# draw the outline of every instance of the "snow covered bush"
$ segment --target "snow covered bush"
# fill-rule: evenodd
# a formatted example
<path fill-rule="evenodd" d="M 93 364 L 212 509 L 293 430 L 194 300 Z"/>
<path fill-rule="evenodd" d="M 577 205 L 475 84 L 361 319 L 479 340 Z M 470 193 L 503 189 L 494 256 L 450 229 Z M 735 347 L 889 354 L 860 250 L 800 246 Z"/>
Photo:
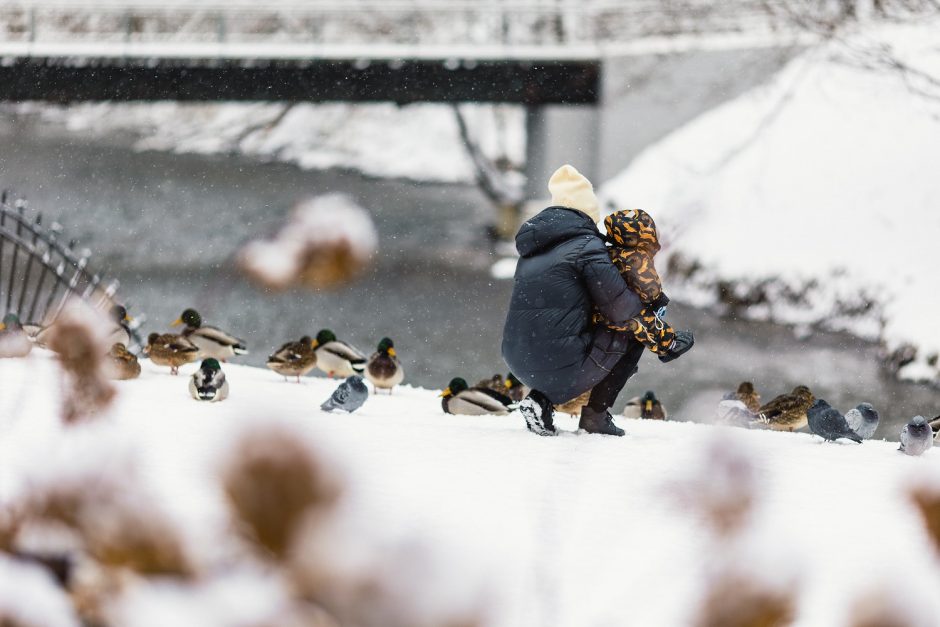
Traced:
<path fill-rule="evenodd" d="M 251 242 L 243 248 L 240 254 L 240 265 L 249 277 L 267 287 L 280 290 L 296 285 L 312 289 L 336 287 L 349 281 L 363 272 L 375 254 L 378 241 L 377 232 L 369 214 L 345 194 L 329 194 L 300 202 L 294 209 L 287 222 L 272 240 Z"/>
<path fill-rule="evenodd" d="M 63 382 L 65 389 L 63 397 L 62 418 L 67 424 L 87 419 L 99 414 L 109 406 L 116 392 L 106 372 L 107 337 L 104 331 L 110 324 L 101 313 L 78 299 L 71 299 L 52 326 L 49 334 L 48 347 L 57 354 L 63 370 Z"/>

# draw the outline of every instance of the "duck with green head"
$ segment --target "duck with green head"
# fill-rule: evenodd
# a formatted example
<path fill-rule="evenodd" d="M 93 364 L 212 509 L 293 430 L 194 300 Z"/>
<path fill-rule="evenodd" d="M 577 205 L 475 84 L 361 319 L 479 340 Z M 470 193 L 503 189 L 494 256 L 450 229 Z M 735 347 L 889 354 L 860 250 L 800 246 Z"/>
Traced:
<path fill-rule="evenodd" d="M 664 407 L 653 391 L 647 391 L 642 396 L 633 398 L 629 400 L 623 412 L 623 416 L 627 418 L 661 420 L 665 420 L 668 415 Z"/>
<path fill-rule="evenodd" d="M 333 332 L 328 329 L 323 329 L 317 335 L 314 342 L 317 360 L 316 367 L 325 372 L 329 377 L 347 377 L 363 373 L 367 360 L 365 355 L 347 343 L 338 340 Z"/>
<path fill-rule="evenodd" d="M 5 315 L 0 325 L 0 358 L 18 358 L 27 356 L 31 351 L 33 344 L 21 324 L 18 315 L 12 312 Z"/>
<path fill-rule="evenodd" d="M 377 389 L 387 389 L 390 395 L 393 388 L 401 383 L 404 377 L 404 372 L 395 350 L 393 341 L 386 336 L 379 342 L 376 352 L 368 359 L 365 370 L 365 376 Z"/>
<path fill-rule="evenodd" d="M 463 378 L 458 377 L 452 379 L 447 387 L 440 395 L 444 412 L 449 414 L 472 415 L 485 415 L 489 414 L 504 415 L 509 413 L 509 406 L 513 403 L 507 396 L 489 389 L 477 387 L 469 387 L 467 383 Z"/>
<path fill-rule="evenodd" d="M 221 401 L 228 397 L 229 386 L 219 361 L 213 358 L 209 358 L 202 361 L 199 369 L 192 375 L 189 385 L 190 394 L 195 400 L 213 402 Z"/>
<path fill-rule="evenodd" d="M 317 366 L 317 358 L 314 340 L 308 336 L 304 336 L 298 341 L 288 342 L 283 345 L 269 357 L 266 363 L 268 368 L 285 377 L 285 381 L 289 377 L 296 377 L 297 383 L 300 383 L 300 377 L 307 374 Z"/>
<path fill-rule="evenodd" d="M 238 338 L 214 326 L 204 325 L 201 316 L 195 309 L 190 308 L 183 311 L 179 318 L 172 323 L 173 327 L 186 324 L 181 335 L 189 340 L 198 347 L 202 358 L 213 358 L 223 362 L 236 355 L 243 355 L 248 353 L 245 342 Z"/>

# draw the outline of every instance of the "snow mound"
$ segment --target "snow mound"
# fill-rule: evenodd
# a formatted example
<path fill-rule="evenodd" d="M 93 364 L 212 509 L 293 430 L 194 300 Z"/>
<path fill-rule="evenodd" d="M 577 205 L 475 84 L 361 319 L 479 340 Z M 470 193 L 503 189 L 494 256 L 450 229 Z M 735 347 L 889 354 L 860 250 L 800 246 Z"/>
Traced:
<path fill-rule="evenodd" d="M 940 351 L 940 335 L 933 330 L 940 303 L 934 255 L 940 220 L 934 205 L 940 194 L 940 179 L 935 172 L 940 156 L 940 89 L 921 75 L 940 76 L 940 20 L 912 25 L 880 26 L 809 51 L 792 62 L 770 82 L 698 118 L 647 150 L 625 171 L 603 187 L 603 195 L 615 208 L 642 207 L 654 214 L 665 246 L 656 264 L 669 271 L 667 292 L 698 305 L 727 304 L 744 307 L 752 317 L 847 331 L 870 339 L 884 339 L 891 349 L 907 344 L 918 347 L 916 377 L 940 379 L 935 357 Z M 887 67 L 893 59 L 910 68 L 904 72 Z"/>

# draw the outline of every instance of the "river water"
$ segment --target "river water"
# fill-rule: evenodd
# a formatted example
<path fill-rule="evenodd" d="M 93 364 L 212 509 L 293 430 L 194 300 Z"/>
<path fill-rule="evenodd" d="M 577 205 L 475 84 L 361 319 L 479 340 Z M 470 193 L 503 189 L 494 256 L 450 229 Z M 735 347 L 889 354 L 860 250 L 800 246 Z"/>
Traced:
<path fill-rule="evenodd" d="M 485 234 L 489 206 L 472 186 L 423 184 L 372 179 L 344 171 L 308 172 L 286 164 L 262 163 L 236 156 L 178 155 L 132 151 L 118 138 L 106 144 L 65 137 L 24 121 L 0 120 L 0 184 L 27 195 L 31 207 L 61 222 L 66 234 L 93 251 L 93 269 L 121 281 L 120 294 L 135 315 L 146 314 L 143 331 L 164 330 L 186 307 L 196 307 L 207 321 L 245 338 L 252 353 L 240 361 L 260 366 L 274 346 L 325 327 L 364 350 L 371 350 L 382 336 L 391 336 L 407 369 L 407 383 L 441 389 L 455 375 L 471 382 L 505 369 L 499 354 L 500 335 L 512 282 L 491 279 L 487 269 L 498 258 Z M 752 380 L 766 399 L 804 383 L 843 411 L 863 400 L 874 403 L 883 416 L 877 437 L 896 439 L 899 428 L 915 412 L 931 417 L 940 413 L 940 393 L 928 387 L 896 382 L 880 375 L 875 346 L 844 335 L 820 333 L 798 340 L 789 329 L 770 324 L 719 318 L 707 312 L 672 304 L 669 315 L 672 325 L 696 331 L 696 347 L 681 359 L 665 366 L 647 354 L 617 404 L 648 389 L 655 390 L 672 416 L 681 419 L 710 419 L 721 393 L 744 379 Z M 273 233 L 298 198 L 343 191 L 372 213 L 380 235 L 380 254 L 364 277 L 339 291 L 270 293 L 245 282 L 232 268 L 231 257 L 244 240 Z"/>

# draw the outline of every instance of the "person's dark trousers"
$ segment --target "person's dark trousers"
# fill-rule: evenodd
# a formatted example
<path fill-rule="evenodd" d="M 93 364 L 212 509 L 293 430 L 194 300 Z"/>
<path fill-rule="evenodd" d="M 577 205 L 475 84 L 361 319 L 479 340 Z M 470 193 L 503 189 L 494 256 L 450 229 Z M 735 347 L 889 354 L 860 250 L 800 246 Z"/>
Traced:
<path fill-rule="evenodd" d="M 638 342 L 633 341 L 624 356 L 615 365 L 607 376 L 594 386 L 587 405 L 596 412 L 602 413 L 612 407 L 621 391 L 630 377 L 638 371 L 637 365 L 644 351 L 644 346 Z"/>

